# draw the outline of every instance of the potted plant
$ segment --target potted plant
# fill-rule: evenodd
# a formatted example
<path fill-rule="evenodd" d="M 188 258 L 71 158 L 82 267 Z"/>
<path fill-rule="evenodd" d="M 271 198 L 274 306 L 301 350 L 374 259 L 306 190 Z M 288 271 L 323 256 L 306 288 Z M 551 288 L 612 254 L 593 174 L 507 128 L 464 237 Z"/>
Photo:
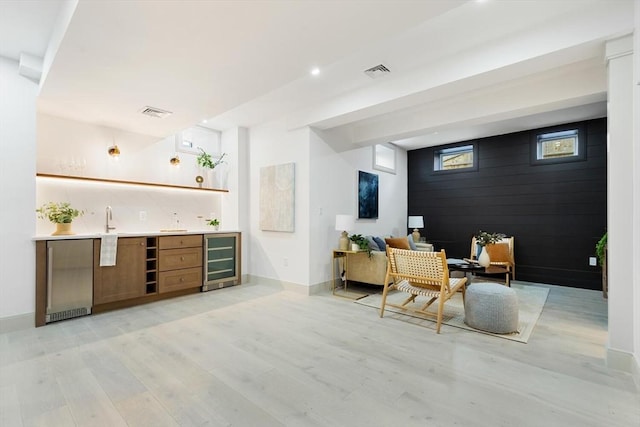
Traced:
<path fill-rule="evenodd" d="M 206 174 L 210 186 L 213 187 L 213 173 L 216 167 L 224 162 L 224 158 L 227 153 L 223 153 L 218 159 L 214 160 L 213 156 L 205 151 L 200 147 L 197 148 L 200 152 L 196 159 L 197 165 L 203 169 Z M 222 187 L 221 181 L 217 184 Z M 220 178 L 218 178 L 218 182 L 223 180 Z M 205 173 L 202 174 L 205 175 Z"/>
<path fill-rule="evenodd" d="M 499 242 L 506 236 L 501 233 L 491 233 L 483 231 L 479 231 L 477 235 L 475 236 L 477 244 L 483 247 L 487 245 L 487 244 L 491 244 Z"/>
<path fill-rule="evenodd" d="M 352 246 L 352 250 L 356 250 L 365 251 L 367 252 L 369 258 L 371 258 L 372 254 L 371 248 L 370 248 L 368 240 L 360 234 L 353 234 L 348 238 L 353 242 Z M 355 245 L 355 249 L 354 248 Z"/>
<path fill-rule="evenodd" d="M 595 247 L 598 261 L 599 264 L 602 268 L 602 275 L 603 295 L 606 299 L 608 295 L 607 266 L 607 242 L 608 234 L 606 231 L 597 243 Z"/>
<path fill-rule="evenodd" d="M 475 236 L 476 242 L 477 245 L 481 246 L 481 251 L 478 257 L 478 263 L 482 266 L 486 268 L 490 265 L 490 258 L 486 250 L 486 245 L 490 244 L 494 244 L 501 241 L 505 236 L 504 234 L 500 233 L 491 233 L 480 230 Z"/>
<path fill-rule="evenodd" d="M 56 225 L 56 230 L 51 235 L 70 235 L 74 234 L 71 230 L 71 224 L 74 218 L 78 217 L 84 214 L 85 211 L 72 208 L 69 202 L 49 202 L 36 209 L 39 219 L 47 219 Z"/>
<path fill-rule="evenodd" d="M 218 219 L 214 218 L 214 219 L 207 220 L 207 224 L 213 227 L 215 231 L 218 231 L 220 223 Z"/>
<path fill-rule="evenodd" d="M 198 166 L 207 169 L 213 169 L 220 164 L 224 162 L 224 158 L 227 153 L 223 153 L 218 159 L 214 161 L 212 155 L 206 152 L 200 147 L 197 148 L 200 152 L 196 159 Z"/>

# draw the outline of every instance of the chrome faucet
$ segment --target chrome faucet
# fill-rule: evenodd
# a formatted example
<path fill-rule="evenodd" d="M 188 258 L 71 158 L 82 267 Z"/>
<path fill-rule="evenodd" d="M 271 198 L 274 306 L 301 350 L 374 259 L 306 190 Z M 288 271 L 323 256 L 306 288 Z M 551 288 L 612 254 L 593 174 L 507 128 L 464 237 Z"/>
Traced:
<path fill-rule="evenodd" d="M 106 215 L 105 232 L 108 234 L 110 230 L 115 230 L 116 228 L 109 225 L 109 221 L 113 219 L 113 215 L 111 206 L 107 206 L 106 209 Z"/>

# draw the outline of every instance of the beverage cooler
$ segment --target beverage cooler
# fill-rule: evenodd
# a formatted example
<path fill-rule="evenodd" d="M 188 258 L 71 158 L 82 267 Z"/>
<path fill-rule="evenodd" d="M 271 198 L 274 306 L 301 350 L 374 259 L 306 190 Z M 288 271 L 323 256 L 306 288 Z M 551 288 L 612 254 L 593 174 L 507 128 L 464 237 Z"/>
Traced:
<path fill-rule="evenodd" d="M 207 291 L 236 285 L 240 284 L 240 233 L 217 233 L 204 236 L 205 242 L 203 291 Z"/>

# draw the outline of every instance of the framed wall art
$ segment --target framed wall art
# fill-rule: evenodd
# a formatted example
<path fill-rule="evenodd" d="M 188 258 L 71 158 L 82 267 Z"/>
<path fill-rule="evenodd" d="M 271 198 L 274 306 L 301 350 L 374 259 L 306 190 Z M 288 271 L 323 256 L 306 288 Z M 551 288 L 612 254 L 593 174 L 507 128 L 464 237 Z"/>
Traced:
<path fill-rule="evenodd" d="M 260 170 L 260 229 L 264 231 L 294 232 L 294 211 L 295 205 L 294 200 L 295 166 L 294 162 L 285 164 L 263 167 Z"/>
<path fill-rule="evenodd" d="M 378 181 L 378 175 L 362 171 L 358 171 L 358 218 L 363 219 L 373 219 L 378 218 Z"/>

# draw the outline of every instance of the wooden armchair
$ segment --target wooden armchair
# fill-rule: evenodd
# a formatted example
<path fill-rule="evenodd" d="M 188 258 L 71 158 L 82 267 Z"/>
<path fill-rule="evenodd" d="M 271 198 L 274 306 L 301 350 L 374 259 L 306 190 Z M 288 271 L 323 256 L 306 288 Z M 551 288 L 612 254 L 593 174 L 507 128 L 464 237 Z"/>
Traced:
<path fill-rule="evenodd" d="M 432 312 L 426 310 L 438 299 L 437 320 L 437 333 L 440 333 L 444 303 L 460 290 L 464 301 L 466 278 L 450 278 L 446 258 L 445 251 L 437 252 L 427 252 L 393 248 L 387 246 L 388 265 L 379 317 L 383 317 L 385 306 L 391 306 L 424 315 L 434 316 Z M 389 290 L 395 289 L 409 294 L 408 298 L 401 304 L 393 304 L 386 301 Z M 423 296 L 430 299 L 424 304 L 416 307 L 409 306 L 410 302 L 414 304 L 417 296 Z"/>
<path fill-rule="evenodd" d="M 510 280 L 515 280 L 514 236 L 503 238 L 501 242 L 486 245 L 486 249 L 489 255 L 490 261 L 490 266 L 486 270 L 486 274 L 505 274 L 505 284 L 510 287 Z M 478 247 L 474 236 L 471 241 L 471 252 L 470 259 L 478 259 Z"/>

